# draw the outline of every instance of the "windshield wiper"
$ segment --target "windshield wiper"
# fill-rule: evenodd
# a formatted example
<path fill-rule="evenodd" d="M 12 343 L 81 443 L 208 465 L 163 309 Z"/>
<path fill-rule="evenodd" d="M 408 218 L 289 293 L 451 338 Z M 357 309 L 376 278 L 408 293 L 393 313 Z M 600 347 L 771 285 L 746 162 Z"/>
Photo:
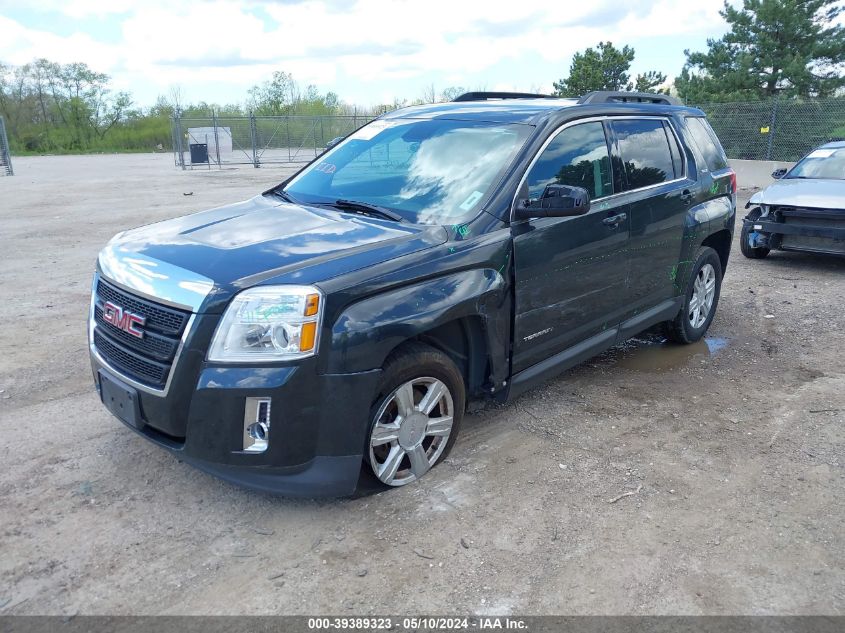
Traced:
<path fill-rule="evenodd" d="M 406 222 L 405 218 L 399 214 L 389 209 L 376 205 L 364 202 L 343 199 L 339 199 L 334 202 L 325 204 L 341 210 L 387 219 L 398 222 Z"/>
<path fill-rule="evenodd" d="M 294 198 L 288 193 L 281 189 L 275 189 L 271 191 L 273 195 L 280 198 L 285 201 L 296 204 L 301 204 L 300 201 Z"/>

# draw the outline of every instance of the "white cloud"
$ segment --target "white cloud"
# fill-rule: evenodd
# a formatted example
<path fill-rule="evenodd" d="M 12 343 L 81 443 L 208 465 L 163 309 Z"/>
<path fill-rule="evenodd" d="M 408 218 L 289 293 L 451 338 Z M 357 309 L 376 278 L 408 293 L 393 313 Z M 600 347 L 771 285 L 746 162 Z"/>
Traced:
<path fill-rule="evenodd" d="M 478 85 L 477 75 L 505 61 L 540 60 L 558 73 L 564 72 L 572 53 L 605 39 L 620 45 L 654 37 L 713 32 L 723 24 L 718 14 L 722 0 L 701 0 L 693 4 L 676 0 L 637 0 L 625 10 L 614 0 L 561 4 L 541 0 L 523 0 L 516 6 L 512 0 L 428 0 L 423 5 L 417 0 L 360 0 L 343 4 L 312 0 L 295 3 L 219 0 L 207 2 L 165 2 L 161 0 L 46 0 L 38 5 L 39 11 L 58 13 L 73 18 L 109 16 L 121 22 L 119 42 L 102 42 L 82 31 L 62 37 L 32 24 L 23 25 L 2 13 L 14 14 L 14 4 L 0 0 L 0 59 L 17 65 L 42 56 L 61 62 L 82 61 L 114 76 L 116 86 L 127 90 L 139 85 L 152 85 L 163 93 L 170 84 L 190 85 L 215 82 L 232 86 L 232 102 L 242 99 L 245 88 L 269 77 L 272 71 L 282 69 L 292 73 L 302 84 L 315 83 L 328 90 L 337 81 L 372 85 L 379 95 L 387 92 L 391 83 L 438 75 L 447 84 Z M 531 86 L 514 84 L 520 77 L 505 77 L 499 84 L 515 89 L 527 89 Z"/>
<path fill-rule="evenodd" d="M 207 59 L 211 64 L 232 58 L 242 60 L 246 63 L 258 59 L 266 59 L 268 51 L 263 48 L 264 24 L 258 17 L 244 12 L 237 3 L 220 1 L 197 4 L 177 5 L 172 8 L 157 6 L 144 6 L 137 9 L 122 24 L 123 48 L 132 65 L 140 66 L 165 62 L 182 61 L 187 66 Z"/>
<path fill-rule="evenodd" d="M 41 0 L 30 4 L 27 9 L 43 13 L 58 13 L 72 18 L 101 17 L 109 15 L 127 13 L 140 3 L 135 0 Z M 11 0 L 0 0 L 0 11 L 9 10 L 20 6 L 19 2 Z M 149 0 L 155 2 L 161 0 Z"/>
<path fill-rule="evenodd" d="M 0 42 L 0 60 L 16 65 L 21 65 L 42 57 L 61 63 L 84 61 L 99 72 L 107 70 L 113 66 L 108 60 L 112 60 L 115 52 L 112 46 L 98 42 L 86 33 L 77 32 L 69 36 L 59 36 L 49 32 L 26 27 L 0 14 L 0 33 L 4 34 Z"/>
<path fill-rule="evenodd" d="M 101 16 L 127 13 L 138 3 L 133 0 L 59 0 L 56 4 L 59 11 L 68 16 L 74 18 L 80 18 L 92 16 Z"/>

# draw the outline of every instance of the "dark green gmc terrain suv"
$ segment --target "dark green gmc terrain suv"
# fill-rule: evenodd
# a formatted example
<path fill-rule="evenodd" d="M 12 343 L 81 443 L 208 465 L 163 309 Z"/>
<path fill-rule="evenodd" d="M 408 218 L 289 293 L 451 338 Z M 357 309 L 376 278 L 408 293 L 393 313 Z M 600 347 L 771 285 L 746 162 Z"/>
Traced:
<path fill-rule="evenodd" d="M 94 277 L 89 320 L 90 352 L 96 385 L 105 406 L 133 430 L 207 472 L 244 486 L 295 495 L 349 494 L 355 490 L 363 464 L 384 484 L 398 486 L 414 482 L 445 457 L 455 442 L 468 401 L 488 398 L 505 400 L 646 329 L 662 323 L 671 339 L 686 344 L 702 338 L 714 316 L 734 230 L 736 179 L 702 111 L 682 106 L 670 96 L 632 93 L 591 93 L 577 100 L 507 93 L 468 93 L 453 102 L 400 109 L 361 127 L 280 185 L 248 201 L 123 232 L 101 250 Z"/>

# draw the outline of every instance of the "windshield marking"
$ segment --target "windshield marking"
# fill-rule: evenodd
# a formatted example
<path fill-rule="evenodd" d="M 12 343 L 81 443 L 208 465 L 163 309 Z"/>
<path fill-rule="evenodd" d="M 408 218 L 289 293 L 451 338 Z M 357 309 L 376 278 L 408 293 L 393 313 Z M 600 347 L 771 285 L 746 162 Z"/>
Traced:
<path fill-rule="evenodd" d="M 831 156 L 835 153 L 836 149 L 816 149 L 807 156 L 807 158 L 827 158 Z"/>

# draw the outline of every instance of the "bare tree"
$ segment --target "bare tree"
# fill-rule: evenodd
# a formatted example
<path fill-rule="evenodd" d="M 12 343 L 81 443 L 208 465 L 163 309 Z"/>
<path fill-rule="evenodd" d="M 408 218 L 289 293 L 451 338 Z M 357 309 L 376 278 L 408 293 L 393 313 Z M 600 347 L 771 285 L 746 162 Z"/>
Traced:
<path fill-rule="evenodd" d="M 422 103 L 434 103 L 438 101 L 437 96 L 437 92 L 435 88 L 434 84 L 430 84 L 430 85 L 424 88 L 422 96 Z"/>
<path fill-rule="evenodd" d="M 168 95 L 169 99 L 169 103 L 173 110 L 174 115 L 181 113 L 183 105 L 183 91 L 181 86 L 177 84 L 174 84 L 169 87 Z"/>
<path fill-rule="evenodd" d="M 454 99 L 467 91 L 465 88 L 458 86 L 453 86 L 444 89 L 441 93 L 441 101 L 447 102 L 449 101 L 453 101 Z"/>

